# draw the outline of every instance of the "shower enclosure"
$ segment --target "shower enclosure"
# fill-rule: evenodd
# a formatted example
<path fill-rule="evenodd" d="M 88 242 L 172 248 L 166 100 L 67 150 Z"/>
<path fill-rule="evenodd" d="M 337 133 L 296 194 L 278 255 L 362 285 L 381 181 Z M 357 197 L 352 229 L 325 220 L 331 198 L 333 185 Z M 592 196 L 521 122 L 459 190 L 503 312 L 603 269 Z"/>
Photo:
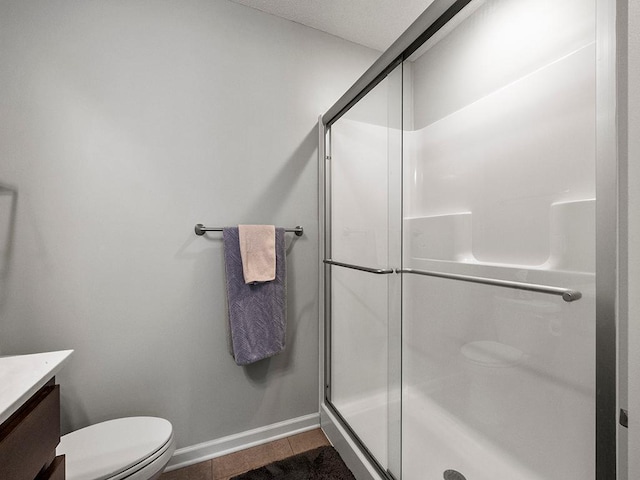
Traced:
<path fill-rule="evenodd" d="M 614 132 L 609 91 L 613 83 L 606 39 L 611 35 L 610 2 L 589 0 L 478 0 L 474 1 L 436 1 L 321 120 L 323 226 L 324 364 L 324 422 L 339 427 L 371 475 L 406 480 L 492 480 L 498 478 L 526 480 L 615 479 L 615 222 L 615 192 L 610 183 L 615 174 L 615 153 L 609 148 Z"/>

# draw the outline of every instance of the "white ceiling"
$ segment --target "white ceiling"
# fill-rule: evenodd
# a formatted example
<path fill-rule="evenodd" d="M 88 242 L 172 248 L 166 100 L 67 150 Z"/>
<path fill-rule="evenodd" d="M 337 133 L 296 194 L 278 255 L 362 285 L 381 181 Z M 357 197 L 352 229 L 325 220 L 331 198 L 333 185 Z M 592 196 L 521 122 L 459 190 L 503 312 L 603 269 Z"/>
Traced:
<path fill-rule="evenodd" d="M 230 0 L 328 33 L 380 51 L 385 51 L 427 7 L 434 0 Z"/>

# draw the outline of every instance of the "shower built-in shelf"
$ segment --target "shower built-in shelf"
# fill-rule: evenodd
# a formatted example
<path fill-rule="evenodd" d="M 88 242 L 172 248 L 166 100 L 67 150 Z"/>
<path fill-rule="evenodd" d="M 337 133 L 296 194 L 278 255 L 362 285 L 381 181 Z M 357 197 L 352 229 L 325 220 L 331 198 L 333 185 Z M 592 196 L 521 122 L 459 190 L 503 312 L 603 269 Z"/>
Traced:
<path fill-rule="evenodd" d="M 553 202 L 548 207 L 548 237 L 546 241 L 527 239 L 521 239 L 521 255 L 516 261 L 513 255 L 502 258 L 499 252 L 501 245 L 490 245 L 473 236 L 479 234 L 473 230 L 473 213 L 469 211 L 405 218 L 404 222 L 406 243 L 405 257 L 410 263 L 417 259 L 453 263 L 460 263 L 495 267 L 555 271 L 590 273 L 595 272 L 595 199 L 582 199 L 578 200 Z"/>

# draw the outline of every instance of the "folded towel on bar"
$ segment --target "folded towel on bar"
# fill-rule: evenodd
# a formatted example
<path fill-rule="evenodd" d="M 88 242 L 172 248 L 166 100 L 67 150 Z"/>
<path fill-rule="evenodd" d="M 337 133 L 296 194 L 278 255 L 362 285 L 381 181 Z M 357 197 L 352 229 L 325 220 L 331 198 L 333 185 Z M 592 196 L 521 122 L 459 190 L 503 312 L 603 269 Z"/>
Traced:
<path fill-rule="evenodd" d="M 235 361 L 238 365 L 246 365 L 274 355 L 282 351 L 285 346 L 286 318 L 286 281 L 285 232 L 283 228 L 275 228 L 276 271 L 274 280 L 269 282 L 250 284 L 245 283 L 240 252 L 239 231 L 236 227 L 223 229 L 223 240 L 229 320 L 232 350 Z"/>
<path fill-rule="evenodd" d="M 272 225 L 238 225 L 240 250 L 245 283 L 267 282 L 275 279 L 276 269 L 275 236 L 275 227 Z"/>

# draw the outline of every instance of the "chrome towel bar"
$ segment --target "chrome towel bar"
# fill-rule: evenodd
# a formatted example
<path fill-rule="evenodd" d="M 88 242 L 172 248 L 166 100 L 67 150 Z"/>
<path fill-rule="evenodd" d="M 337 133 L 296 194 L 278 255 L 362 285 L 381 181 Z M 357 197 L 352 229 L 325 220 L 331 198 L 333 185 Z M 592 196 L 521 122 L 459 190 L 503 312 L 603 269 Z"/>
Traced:
<path fill-rule="evenodd" d="M 564 301 L 569 302 L 581 299 L 582 295 L 580 291 L 558 287 L 535 284 L 504 280 L 473 276 L 432 271 L 426 271 L 407 268 L 408 269 L 398 269 L 395 273 L 401 273 L 414 274 L 456 280 L 489 285 L 516 289 L 556 295 L 561 296 Z"/>
<path fill-rule="evenodd" d="M 376 274 L 389 274 L 394 273 L 394 269 L 377 269 L 355 265 L 334 261 L 330 259 L 326 259 L 322 262 L 326 264 L 356 270 Z"/>
<path fill-rule="evenodd" d="M 205 232 L 222 232 L 224 227 L 206 227 L 201 224 L 196 224 L 195 229 L 195 235 L 204 235 Z M 303 226 L 297 226 L 293 228 L 285 228 L 285 232 L 293 232 L 297 236 L 302 236 L 304 232 Z"/>

